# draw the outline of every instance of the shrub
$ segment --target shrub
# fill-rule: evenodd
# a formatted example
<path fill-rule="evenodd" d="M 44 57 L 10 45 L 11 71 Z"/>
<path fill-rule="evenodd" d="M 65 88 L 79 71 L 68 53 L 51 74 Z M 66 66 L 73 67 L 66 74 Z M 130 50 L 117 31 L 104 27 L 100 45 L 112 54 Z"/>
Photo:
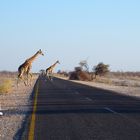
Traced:
<path fill-rule="evenodd" d="M 101 75 L 99 76 L 104 75 L 109 72 L 109 65 L 105 65 L 105 64 L 101 62 L 102 63 L 100 63 L 96 66 L 93 67 L 93 71 L 95 72 L 95 78 L 97 75 Z"/>
<path fill-rule="evenodd" d="M 72 80 L 76 80 L 87 81 L 91 81 L 91 77 L 87 72 L 79 70 L 80 71 L 75 71 L 70 73 L 70 75 L 69 79 Z"/>

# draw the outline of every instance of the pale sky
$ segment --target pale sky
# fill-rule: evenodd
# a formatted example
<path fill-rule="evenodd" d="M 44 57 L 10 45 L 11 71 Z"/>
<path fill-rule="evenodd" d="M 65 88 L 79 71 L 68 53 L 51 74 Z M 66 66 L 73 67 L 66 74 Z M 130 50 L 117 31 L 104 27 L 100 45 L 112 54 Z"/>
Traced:
<path fill-rule="evenodd" d="M 18 71 L 17 70 L 20 64 L 21 64 L 40 49 L 44 52 L 45 56 L 39 56 L 37 60 L 33 64 L 32 71 L 37 72 L 41 69 L 45 69 L 57 60 L 59 60 L 61 64 L 56 66 L 56 70 L 65 70 L 69 71 L 74 69 L 81 60 L 87 59 L 90 69 L 95 65 L 96 65 L 100 62 L 104 62 L 105 64 L 109 64 L 112 71 L 140 71 L 140 1 L 138 0 L 26 0 L 22 1 L 16 0 L 1 0 L 0 5 L 0 70 Z"/>

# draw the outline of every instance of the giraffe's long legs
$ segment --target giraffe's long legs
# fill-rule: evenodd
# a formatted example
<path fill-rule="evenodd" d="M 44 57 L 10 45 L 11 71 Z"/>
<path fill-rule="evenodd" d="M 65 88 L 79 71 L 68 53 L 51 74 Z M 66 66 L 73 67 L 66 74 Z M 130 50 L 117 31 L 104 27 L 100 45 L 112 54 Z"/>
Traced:
<path fill-rule="evenodd" d="M 27 79 L 28 80 L 27 74 L 24 73 L 24 71 L 22 71 L 18 74 L 17 87 L 21 81 L 23 81 L 25 86 L 27 86 L 28 82 Z M 26 82 L 27 81 L 27 84 Z"/>
<path fill-rule="evenodd" d="M 28 84 L 29 85 L 30 85 L 31 87 L 33 75 L 32 73 L 28 73 L 28 78 L 27 76 Z"/>
<path fill-rule="evenodd" d="M 47 77 L 51 82 L 53 80 L 53 76 L 52 73 L 47 73 Z"/>
<path fill-rule="evenodd" d="M 53 81 L 53 74 L 51 72 L 50 76 L 50 80 Z"/>
<path fill-rule="evenodd" d="M 25 86 L 27 86 L 26 79 L 22 77 L 18 77 L 17 82 L 17 87 L 18 87 L 20 82 L 23 81 Z"/>
<path fill-rule="evenodd" d="M 23 74 L 18 75 L 17 84 L 17 88 L 19 84 L 22 80 L 23 81 L 25 86 L 31 85 L 33 75 L 30 73 L 26 74 L 22 75 Z"/>
<path fill-rule="evenodd" d="M 27 86 L 26 80 L 22 80 L 24 81 L 24 85 Z"/>
<path fill-rule="evenodd" d="M 17 81 L 17 88 L 19 85 L 19 80 L 20 80 L 18 76 Z"/>

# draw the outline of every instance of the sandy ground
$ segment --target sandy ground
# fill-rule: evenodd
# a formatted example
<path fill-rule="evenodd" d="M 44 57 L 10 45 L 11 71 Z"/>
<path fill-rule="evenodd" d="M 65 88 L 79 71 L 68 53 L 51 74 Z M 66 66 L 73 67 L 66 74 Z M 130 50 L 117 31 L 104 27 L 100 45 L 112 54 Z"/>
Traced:
<path fill-rule="evenodd" d="M 20 83 L 18 89 L 16 85 L 13 85 L 13 91 L 10 93 L 0 94 L 0 102 L 2 111 L 0 112 L 3 112 L 3 116 L 0 116 L 0 140 L 15 140 L 17 139 L 15 135 L 16 135 L 17 131 L 21 128 L 22 122 L 24 121 L 26 114 L 29 109 L 30 102 L 29 98 L 32 92 L 35 82 L 37 78 L 37 77 L 32 81 L 32 85 L 27 87 L 26 85 L 25 87 L 23 83 Z"/>
<path fill-rule="evenodd" d="M 118 79 L 113 80 L 118 83 L 116 85 L 114 84 L 103 83 L 99 83 L 94 81 L 84 81 L 70 80 L 70 81 L 83 84 L 86 85 L 99 88 L 113 91 L 129 96 L 131 96 L 135 97 L 140 98 L 140 83 L 139 81 L 131 80 L 127 79 L 126 81 Z M 68 78 L 62 77 L 57 77 L 65 80 L 68 80 Z M 125 85 L 121 84 L 125 82 Z M 135 83 L 137 83 L 136 87 L 135 85 L 134 87 Z"/>

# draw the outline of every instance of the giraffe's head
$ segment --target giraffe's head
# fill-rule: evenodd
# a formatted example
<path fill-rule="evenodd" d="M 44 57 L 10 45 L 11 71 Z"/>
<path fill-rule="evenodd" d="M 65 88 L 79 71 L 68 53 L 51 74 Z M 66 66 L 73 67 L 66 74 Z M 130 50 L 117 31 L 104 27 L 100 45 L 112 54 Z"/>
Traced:
<path fill-rule="evenodd" d="M 59 60 L 57 60 L 56 63 L 60 64 Z"/>
<path fill-rule="evenodd" d="M 44 55 L 41 49 L 38 51 L 38 54 L 43 55 L 44 57 Z"/>

